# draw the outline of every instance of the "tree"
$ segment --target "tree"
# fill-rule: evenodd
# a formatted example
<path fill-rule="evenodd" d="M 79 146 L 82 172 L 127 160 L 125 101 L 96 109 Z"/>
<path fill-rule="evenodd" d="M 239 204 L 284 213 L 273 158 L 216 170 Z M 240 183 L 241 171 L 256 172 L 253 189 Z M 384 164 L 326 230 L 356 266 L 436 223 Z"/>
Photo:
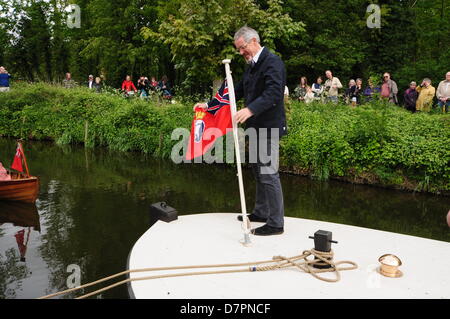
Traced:
<path fill-rule="evenodd" d="M 214 78 L 223 77 L 223 67 L 221 61 L 226 58 L 237 58 L 238 54 L 232 45 L 234 32 L 244 25 L 249 25 L 259 31 L 264 45 L 276 52 L 276 39 L 288 39 L 304 31 L 302 22 L 293 22 L 289 16 L 283 12 L 281 0 L 268 0 L 267 9 L 263 10 L 253 0 L 179 0 L 174 9 L 174 3 L 168 4 L 160 13 L 160 27 L 153 29 L 143 26 L 141 34 L 147 39 L 155 39 L 169 47 L 177 70 L 184 74 L 183 86 L 189 93 L 204 91 Z M 165 21 L 161 17 L 166 17 Z"/>

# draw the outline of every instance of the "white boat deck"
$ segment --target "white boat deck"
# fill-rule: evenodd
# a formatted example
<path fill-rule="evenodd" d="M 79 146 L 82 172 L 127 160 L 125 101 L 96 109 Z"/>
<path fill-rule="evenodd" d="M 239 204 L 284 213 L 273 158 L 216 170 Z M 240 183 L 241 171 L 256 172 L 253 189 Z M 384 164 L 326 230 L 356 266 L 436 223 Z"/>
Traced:
<path fill-rule="evenodd" d="M 217 299 L 221 298 L 234 299 L 253 299 L 366 298 L 450 298 L 450 243 L 364 228 L 305 219 L 285 217 L 285 234 L 272 236 L 251 236 L 252 245 L 248 248 L 239 243 L 243 238 L 241 223 L 236 220 L 237 214 L 229 213 L 210 213 L 203 214 L 179 216 L 177 220 L 170 223 L 158 221 L 136 242 L 129 256 L 129 269 L 172 266 L 239 263 L 265 260 L 269 260 L 276 255 L 291 257 L 299 254 L 314 247 L 314 240 L 307 238 L 319 230 L 331 231 L 338 244 L 332 244 L 334 255 L 334 261 L 349 260 L 358 263 L 358 270 L 341 271 L 341 281 L 334 283 L 324 282 L 295 268 L 271 271 L 189 276 L 130 282 L 129 290 L 134 298 L 157 299 L 173 298 L 188 299 Z M 379 265 L 378 258 L 387 253 L 397 255 L 403 263 L 399 268 L 404 275 L 399 278 L 387 278 L 376 272 Z M 193 271 L 211 271 L 217 268 L 155 272 L 131 273 L 129 278 Z M 334 274 L 328 272 L 325 277 L 334 278 Z M 261 223 L 252 223 L 252 227 L 258 227 Z"/>

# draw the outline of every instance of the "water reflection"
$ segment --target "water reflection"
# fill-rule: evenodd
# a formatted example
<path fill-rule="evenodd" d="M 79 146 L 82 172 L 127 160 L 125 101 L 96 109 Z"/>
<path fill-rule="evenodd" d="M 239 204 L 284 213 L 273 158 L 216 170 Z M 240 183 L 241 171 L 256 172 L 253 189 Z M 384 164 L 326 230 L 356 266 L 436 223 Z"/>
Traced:
<path fill-rule="evenodd" d="M 13 201 L 0 201 L 0 225 L 6 223 L 10 223 L 15 226 L 32 228 L 40 233 L 40 222 L 39 217 L 38 210 L 35 204 L 29 203 L 25 203 Z"/>
<path fill-rule="evenodd" d="M 21 213 L 35 216 L 33 222 L 24 223 L 5 203 L 0 203 L 0 224 L 3 216 L 10 216 L 10 221 L 0 225 L 0 297 L 13 298 L 34 298 L 67 288 L 70 265 L 79 266 L 82 284 L 126 269 L 127 257 L 134 243 L 148 228 L 148 208 L 154 202 L 165 201 L 182 214 L 209 212 L 237 212 L 240 208 L 238 187 L 234 168 L 217 165 L 174 165 L 168 160 L 156 160 L 138 153 L 124 153 L 109 151 L 105 149 L 87 149 L 77 146 L 57 146 L 52 143 L 38 142 L 26 142 L 24 146 L 32 174 L 40 177 L 40 191 L 34 213 Z M 348 224 L 436 239 L 450 242 L 449 231 L 444 217 L 450 206 L 449 198 L 420 194 L 415 194 L 335 182 L 318 182 L 297 176 L 282 175 L 286 215 L 290 216 Z M 249 210 L 254 202 L 254 186 L 253 177 L 249 170 L 244 170 L 244 175 L 247 203 Z M 0 139 L 0 160 L 9 158 L 15 147 L 15 140 Z M 26 263 L 21 262 L 15 235 L 22 230 L 26 246 Z M 119 287 L 101 295 L 102 298 L 128 298 L 126 287 Z M 27 241 L 28 226 L 31 230 Z"/>
<path fill-rule="evenodd" d="M 12 247 L 13 243 L 10 239 L 8 244 L 5 248 L 4 254 L 0 249 L 0 298 L 12 298 L 16 297 L 16 291 L 21 289 L 23 279 L 27 278 L 30 274 L 29 270 L 26 264 L 27 258 L 27 250 L 33 230 L 39 232 L 41 231 L 38 211 L 35 204 L 16 202 L 0 201 L 0 226 L 2 230 L 0 233 L 0 237 L 4 237 L 8 225 L 13 227 L 8 229 L 14 232 L 9 232 L 10 238 L 14 237 L 15 247 Z M 7 242 L 2 239 L 2 243 Z"/>

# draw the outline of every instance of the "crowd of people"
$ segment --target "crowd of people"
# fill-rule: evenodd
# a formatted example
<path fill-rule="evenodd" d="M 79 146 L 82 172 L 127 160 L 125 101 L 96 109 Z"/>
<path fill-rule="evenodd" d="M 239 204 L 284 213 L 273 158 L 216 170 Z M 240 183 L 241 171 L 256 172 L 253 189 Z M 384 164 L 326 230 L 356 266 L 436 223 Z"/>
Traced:
<path fill-rule="evenodd" d="M 320 75 L 310 87 L 306 77 L 302 76 L 292 95 L 293 98 L 304 103 L 310 103 L 314 101 L 325 103 L 338 103 L 340 97 L 345 103 L 354 107 L 371 101 L 375 98 L 382 99 L 390 103 L 399 105 L 399 101 L 398 97 L 399 91 L 397 84 L 391 77 L 390 73 L 384 72 L 381 85 L 375 85 L 370 78 L 366 87 L 363 87 L 363 80 L 360 78 L 350 80 L 346 89 L 339 95 L 339 90 L 344 88 L 340 80 L 329 70 L 325 71 L 326 80 L 323 84 L 323 79 Z M 419 86 L 413 80 L 403 94 L 403 106 L 408 110 L 412 112 L 430 112 L 434 105 L 434 97 L 438 98 L 436 104 L 444 113 L 448 112 L 450 104 L 450 72 L 447 72 L 444 80 L 441 80 L 436 90 L 432 85 L 432 81 L 428 78 L 424 78 Z M 289 90 L 286 86 L 284 95 L 289 96 Z"/>
<path fill-rule="evenodd" d="M 388 72 L 384 72 L 381 85 L 375 85 L 370 78 L 364 88 L 362 78 L 350 79 L 348 86 L 345 90 L 339 78 L 333 75 L 332 70 L 326 70 L 325 75 L 326 79 L 324 84 L 322 76 L 317 77 L 316 82 L 309 86 L 306 76 L 301 76 L 299 84 L 295 87 L 292 97 L 297 100 L 306 103 L 310 103 L 314 101 L 325 103 L 338 103 L 340 99 L 353 107 L 369 102 L 376 98 L 383 99 L 391 103 L 399 105 L 398 95 L 399 91 L 397 84 Z M 403 107 L 412 112 L 430 112 L 435 104 L 445 113 L 449 111 L 450 103 L 450 71 L 445 74 L 445 78 L 439 82 L 437 89 L 432 85 L 431 79 L 425 77 L 418 86 L 415 81 L 410 82 L 409 86 L 403 93 Z M 125 97 L 137 96 L 143 99 L 147 99 L 153 94 L 159 94 L 162 98 L 170 101 L 173 95 L 172 88 L 167 76 L 163 75 L 159 82 L 154 76 L 149 79 L 142 75 L 135 84 L 129 74 L 121 84 L 121 91 Z M 4 67 L 0 65 L 0 92 L 9 91 L 11 76 Z M 90 75 L 84 85 L 90 89 L 101 92 L 104 86 L 101 77 Z M 78 85 L 67 72 L 61 84 L 66 88 L 72 88 Z M 289 90 L 286 86 L 285 91 L 286 98 L 289 96 Z M 434 96 L 438 101 L 434 104 Z"/>
<path fill-rule="evenodd" d="M 159 82 L 155 77 L 151 77 L 151 80 L 144 76 L 140 77 L 135 85 L 130 75 L 127 75 L 123 81 L 120 89 L 124 96 L 128 98 L 133 96 L 137 96 L 143 99 L 147 99 L 152 95 L 150 94 L 159 93 L 164 99 L 171 100 L 172 98 L 172 89 L 167 77 L 164 75 Z M 85 86 L 98 92 L 101 92 L 104 86 L 101 77 L 95 77 L 89 74 L 88 79 L 84 85 Z M 65 88 L 72 88 L 78 85 L 72 78 L 69 72 L 65 74 L 65 79 L 61 82 Z"/>

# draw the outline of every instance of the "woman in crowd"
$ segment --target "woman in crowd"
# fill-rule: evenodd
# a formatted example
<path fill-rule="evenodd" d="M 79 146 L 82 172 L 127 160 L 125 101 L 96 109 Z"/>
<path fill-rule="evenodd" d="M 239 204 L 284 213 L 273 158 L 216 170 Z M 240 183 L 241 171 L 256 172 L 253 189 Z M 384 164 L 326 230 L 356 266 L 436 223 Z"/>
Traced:
<path fill-rule="evenodd" d="M 355 89 L 356 85 L 356 83 L 354 79 L 351 79 L 349 82 L 348 87 L 345 92 L 344 95 L 346 104 L 350 104 L 352 93 Z"/>
<path fill-rule="evenodd" d="M 304 97 L 307 91 L 307 86 L 308 86 L 307 82 L 307 78 L 303 76 L 303 77 L 300 78 L 300 82 L 298 86 L 294 89 L 294 94 L 296 98 L 300 101 L 304 101 Z"/>
<path fill-rule="evenodd" d="M 315 100 L 317 101 L 321 101 L 324 89 L 323 85 L 322 84 L 323 80 L 321 76 L 319 76 L 316 81 L 317 82 L 312 85 L 312 91 L 314 94 Z"/>
<path fill-rule="evenodd" d="M 362 85 L 362 80 L 361 78 L 357 78 L 355 84 L 352 88 L 350 94 L 350 100 L 352 107 L 356 107 L 356 106 L 361 104 L 361 93 L 363 92 Z"/>
<path fill-rule="evenodd" d="M 365 100 L 365 102 L 369 102 L 373 99 L 373 95 L 381 92 L 381 90 L 379 87 L 375 87 L 371 79 L 368 79 L 368 85 L 365 89 L 363 93 Z"/>
<path fill-rule="evenodd" d="M 101 78 L 96 76 L 95 81 L 92 86 L 93 86 L 93 87 L 97 93 L 100 93 L 103 87 L 103 83 L 101 82 Z"/>
<path fill-rule="evenodd" d="M 417 84 L 413 80 L 410 84 L 409 88 L 405 91 L 404 96 L 404 100 L 405 108 L 413 113 L 417 112 L 416 111 L 416 102 L 418 97 L 418 93 L 416 90 Z"/>

